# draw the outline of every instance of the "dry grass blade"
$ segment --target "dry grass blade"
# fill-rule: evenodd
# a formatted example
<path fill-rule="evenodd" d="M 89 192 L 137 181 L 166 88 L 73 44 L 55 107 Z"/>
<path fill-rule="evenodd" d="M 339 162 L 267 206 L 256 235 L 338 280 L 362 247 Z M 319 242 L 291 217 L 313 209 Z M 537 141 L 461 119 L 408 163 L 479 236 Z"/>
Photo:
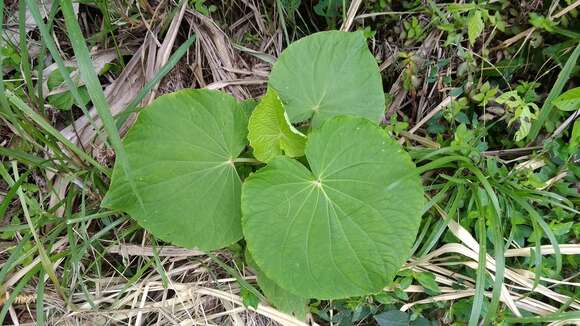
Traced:
<path fill-rule="evenodd" d="M 157 51 L 156 59 L 154 69 L 154 73 L 150 74 L 150 78 L 162 68 L 162 66 L 166 64 L 169 58 L 174 44 L 176 39 L 179 28 L 183 19 L 186 7 L 187 2 L 182 0 L 182 5 L 177 14 L 173 18 L 167 33 L 161 46 Z M 157 91 L 158 85 L 156 85 L 151 91 L 150 95 L 144 104 L 149 104 L 155 97 Z"/>
<path fill-rule="evenodd" d="M 340 29 L 342 31 L 349 31 L 352 25 L 360 6 L 362 2 L 362 0 L 355 0 L 350 3 L 350 4 L 349 8 L 347 12 L 347 16 Z"/>
<path fill-rule="evenodd" d="M 119 254 L 125 256 L 147 256 L 151 257 L 154 256 L 153 247 L 133 245 L 124 245 L 118 244 L 107 248 L 107 253 L 114 253 Z M 201 256 L 206 254 L 205 252 L 196 250 L 191 250 L 178 247 L 168 246 L 164 246 L 166 247 L 157 248 L 157 255 L 161 257 L 184 257 Z"/>
<path fill-rule="evenodd" d="M 235 62 L 234 55 L 234 51 L 230 41 L 226 34 L 217 26 L 213 20 L 195 11 L 187 10 L 187 16 L 198 38 L 199 43 L 212 73 L 213 83 L 229 81 L 238 79 L 236 75 L 230 69 L 239 69 Z M 239 99 L 245 99 L 249 97 L 249 93 L 243 88 L 235 84 L 231 84 L 225 88 Z"/>

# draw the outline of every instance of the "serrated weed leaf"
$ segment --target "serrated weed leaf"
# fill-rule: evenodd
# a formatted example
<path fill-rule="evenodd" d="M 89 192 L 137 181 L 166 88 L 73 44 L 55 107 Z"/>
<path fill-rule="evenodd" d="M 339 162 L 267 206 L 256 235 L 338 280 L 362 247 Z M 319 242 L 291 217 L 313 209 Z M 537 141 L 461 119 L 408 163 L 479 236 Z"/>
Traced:
<path fill-rule="evenodd" d="M 336 31 L 328 31 L 313 34 L 291 44 L 280 56 L 273 66 L 269 81 L 269 86 L 277 91 L 284 105 L 289 118 L 293 124 L 311 119 L 310 123 L 314 127 L 318 127 L 325 121 L 337 115 L 350 115 L 364 117 L 378 123 L 384 114 L 385 100 L 381 78 L 376 60 L 369 50 L 362 32 L 351 33 Z"/>
<path fill-rule="evenodd" d="M 136 189 L 143 201 L 144 207 L 138 205 L 119 162 L 115 164 L 111 185 L 102 206 L 126 212 L 155 236 L 168 242 L 187 248 L 197 247 L 206 250 L 222 248 L 242 238 L 240 220 L 241 216 L 240 203 L 241 181 L 233 164 L 234 160 L 246 146 L 247 116 L 233 97 L 222 92 L 203 90 L 185 90 L 160 97 L 143 110 L 124 140 L 127 156 L 136 185 Z"/>
<path fill-rule="evenodd" d="M 372 122 L 363 118 L 340 116 L 328 121 L 309 135 L 305 150 L 310 169 L 290 158 L 279 156 L 245 181 L 242 192 L 243 230 L 249 250 L 260 269 L 271 279 L 283 288 L 301 297 L 324 299 L 341 298 L 376 293 L 391 281 L 408 256 L 419 226 L 423 195 L 420 179 L 410 158 L 385 132 Z"/>
<path fill-rule="evenodd" d="M 286 118 L 283 106 L 275 90 L 269 88 L 267 93 L 261 100 L 254 110 L 249 120 L 248 129 L 248 139 L 254 151 L 254 156 L 259 160 L 263 162 L 268 162 L 277 156 L 284 154 L 290 157 L 296 157 L 303 156 L 306 137 L 293 128 L 293 127 Z"/>

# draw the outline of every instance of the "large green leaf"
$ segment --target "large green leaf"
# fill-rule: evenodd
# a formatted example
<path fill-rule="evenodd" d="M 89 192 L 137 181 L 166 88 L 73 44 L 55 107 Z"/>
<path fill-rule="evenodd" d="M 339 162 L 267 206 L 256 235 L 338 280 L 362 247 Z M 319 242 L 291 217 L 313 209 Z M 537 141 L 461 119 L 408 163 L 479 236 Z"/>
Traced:
<path fill-rule="evenodd" d="M 306 137 L 297 131 L 287 120 L 283 106 L 278 97 L 276 91 L 269 89 L 254 110 L 249 120 L 248 129 L 249 129 L 248 136 L 249 141 L 254 150 L 254 155 L 259 161 L 267 162 L 279 155 L 285 154 L 291 157 L 296 157 L 304 155 L 304 149 Z"/>
<path fill-rule="evenodd" d="M 302 122 L 312 118 L 311 125 L 318 128 L 325 120 L 338 115 L 351 115 L 365 117 L 376 122 L 380 120 L 384 112 L 385 102 L 380 73 L 375 59 L 369 50 L 362 32 L 351 33 L 336 31 L 327 31 L 313 34 L 291 44 L 280 56 L 274 65 L 270 74 L 269 85 L 277 91 L 284 105 L 289 118 L 292 123 Z"/>
<path fill-rule="evenodd" d="M 202 90 L 186 90 L 160 97 L 141 112 L 137 121 L 128 133 L 124 141 L 128 161 L 140 201 L 135 196 L 119 162 L 115 164 L 111 186 L 103 202 L 103 206 L 125 211 L 158 238 L 186 248 L 196 247 L 206 250 L 221 248 L 242 238 L 240 219 L 240 200 L 241 182 L 233 163 L 246 144 L 247 120 L 245 113 L 233 97 L 221 92 Z"/>
<path fill-rule="evenodd" d="M 255 263 L 250 253 L 246 250 L 246 261 L 252 269 L 256 272 L 258 285 L 269 301 L 277 308 L 286 313 L 291 314 L 302 320 L 306 320 L 307 310 L 307 299 L 296 295 L 282 288 L 264 274 Z"/>
<path fill-rule="evenodd" d="M 420 179 L 410 158 L 384 131 L 367 119 L 341 116 L 328 121 L 309 135 L 305 150 L 310 170 L 297 161 L 280 155 L 245 181 L 242 192 L 243 230 L 249 250 L 260 269 L 277 284 L 301 297 L 325 299 L 349 297 L 377 292 L 390 282 L 408 256 L 419 226 L 423 195 Z"/>

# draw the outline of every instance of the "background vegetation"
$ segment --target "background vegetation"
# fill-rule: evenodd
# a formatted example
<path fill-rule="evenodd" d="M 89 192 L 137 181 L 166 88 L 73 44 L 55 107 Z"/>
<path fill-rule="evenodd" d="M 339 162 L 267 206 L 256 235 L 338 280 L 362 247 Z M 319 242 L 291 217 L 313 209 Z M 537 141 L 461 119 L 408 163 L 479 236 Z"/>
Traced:
<path fill-rule="evenodd" d="M 243 247 L 239 244 L 221 252 L 209 253 L 172 247 L 155 240 L 127 216 L 99 208 L 108 187 L 116 147 L 141 108 L 160 95 L 188 87 L 226 90 L 240 100 L 263 96 L 271 63 L 290 42 L 317 31 L 334 29 L 363 31 L 380 66 L 387 103 L 383 125 L 411 154 L 421 171 L 428 201 L 413 253 L 392 286 L 373 296 L 334 301 L 311 301 L 308 323 L 324 325 L 381 325 L 476 324 L 482 321 L 496 324 L 545 323 L 560 325 L 580 322 L 580 226 L 578 212 L 580 126 L 578 101 L 562 105 L 553 100 L 579 84 L 580 29 L 579 0 L 460 2 L 361 0 L 198 0 L 78 1 L 0 0 L 1 21 L 0 144 L 0 248 L 1 320 L 3 324 L 260 325 L 276 324 L 299 325 L 303 323 L 261 303 L 252 271 L 243 264 Z"/>

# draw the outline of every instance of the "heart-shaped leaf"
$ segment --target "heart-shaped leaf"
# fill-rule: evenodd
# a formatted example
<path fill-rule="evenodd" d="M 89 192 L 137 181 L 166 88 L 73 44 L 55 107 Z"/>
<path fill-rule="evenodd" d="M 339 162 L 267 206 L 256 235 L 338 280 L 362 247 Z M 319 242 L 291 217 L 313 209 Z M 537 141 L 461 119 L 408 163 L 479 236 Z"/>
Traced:
<path fill-rule="evenodd" d="M 283 288 L 301 297 L 325 299 L 350 297 L 378 292 L 394 278 L 395 274 L 408 257 L 419 226 L 423 195 L 420 179 L 410 158 L 384 131 L 367 119 L 343 116 L 331 119 L 309 135 L 305 150 L 310 170 L 297 161 L 280 155 L 245 181 L 242 192 L 243 230 L 251 254 L 260 269 L 271 279 Z"/>
<path fill-rule="evenodd" d="M 158 238 L 177 245 L 189 248 L 196 247 L 206 250 L 217 249 L 228 245 L 242 238 L 240 219 L 240 202 L 241 182 L 233 163 L 246 144 L 247 120 L 245 113 L 233 97 L 221 92 L 202 90 L 185 90 L 160 97 L 141 112 L 137 121 L 128 133 L 124 141 L 128 161 L 138 197 L 132 189 L 118 161 L 114 167 L 111 186 L 102 206 L 125 211 Z"/>
<path fill-rule="evenodd" d="M 296 157 L 304 155 L 304 148 L 306 140 L 305 136 L 297 131 L 288 121 L 285 115 L 284 109 L 277 95 L 276 91 L 269 89 L 254 110 L 249 120 L 248 128 L 249 130 L 248 137 L 250 144 L 254 150 L 254 156 L 259 160 L 263 162 L 268 162 L 275 157 L 284 153 L 288 156 L 292 157 Z"/>
<path fill-rule="evenodd" d="M 351 33 L 336 31 L 327 31 L 313 34 L 291 44 L 280 56 L 273 66 L 269 79 L 269 85 L 277 91 L 282 101 L 291 122 L 295 123 L 305 121 L 312 118 L 311 123 L 312 127 L 319 127 L 325 120 L 338 115 L 349 115 L 365 117 L 373 121 L 378 122 L 384 114 L 385 100 L 380 73 L 375 59 L 369 50 L 362 32 Z"/>

